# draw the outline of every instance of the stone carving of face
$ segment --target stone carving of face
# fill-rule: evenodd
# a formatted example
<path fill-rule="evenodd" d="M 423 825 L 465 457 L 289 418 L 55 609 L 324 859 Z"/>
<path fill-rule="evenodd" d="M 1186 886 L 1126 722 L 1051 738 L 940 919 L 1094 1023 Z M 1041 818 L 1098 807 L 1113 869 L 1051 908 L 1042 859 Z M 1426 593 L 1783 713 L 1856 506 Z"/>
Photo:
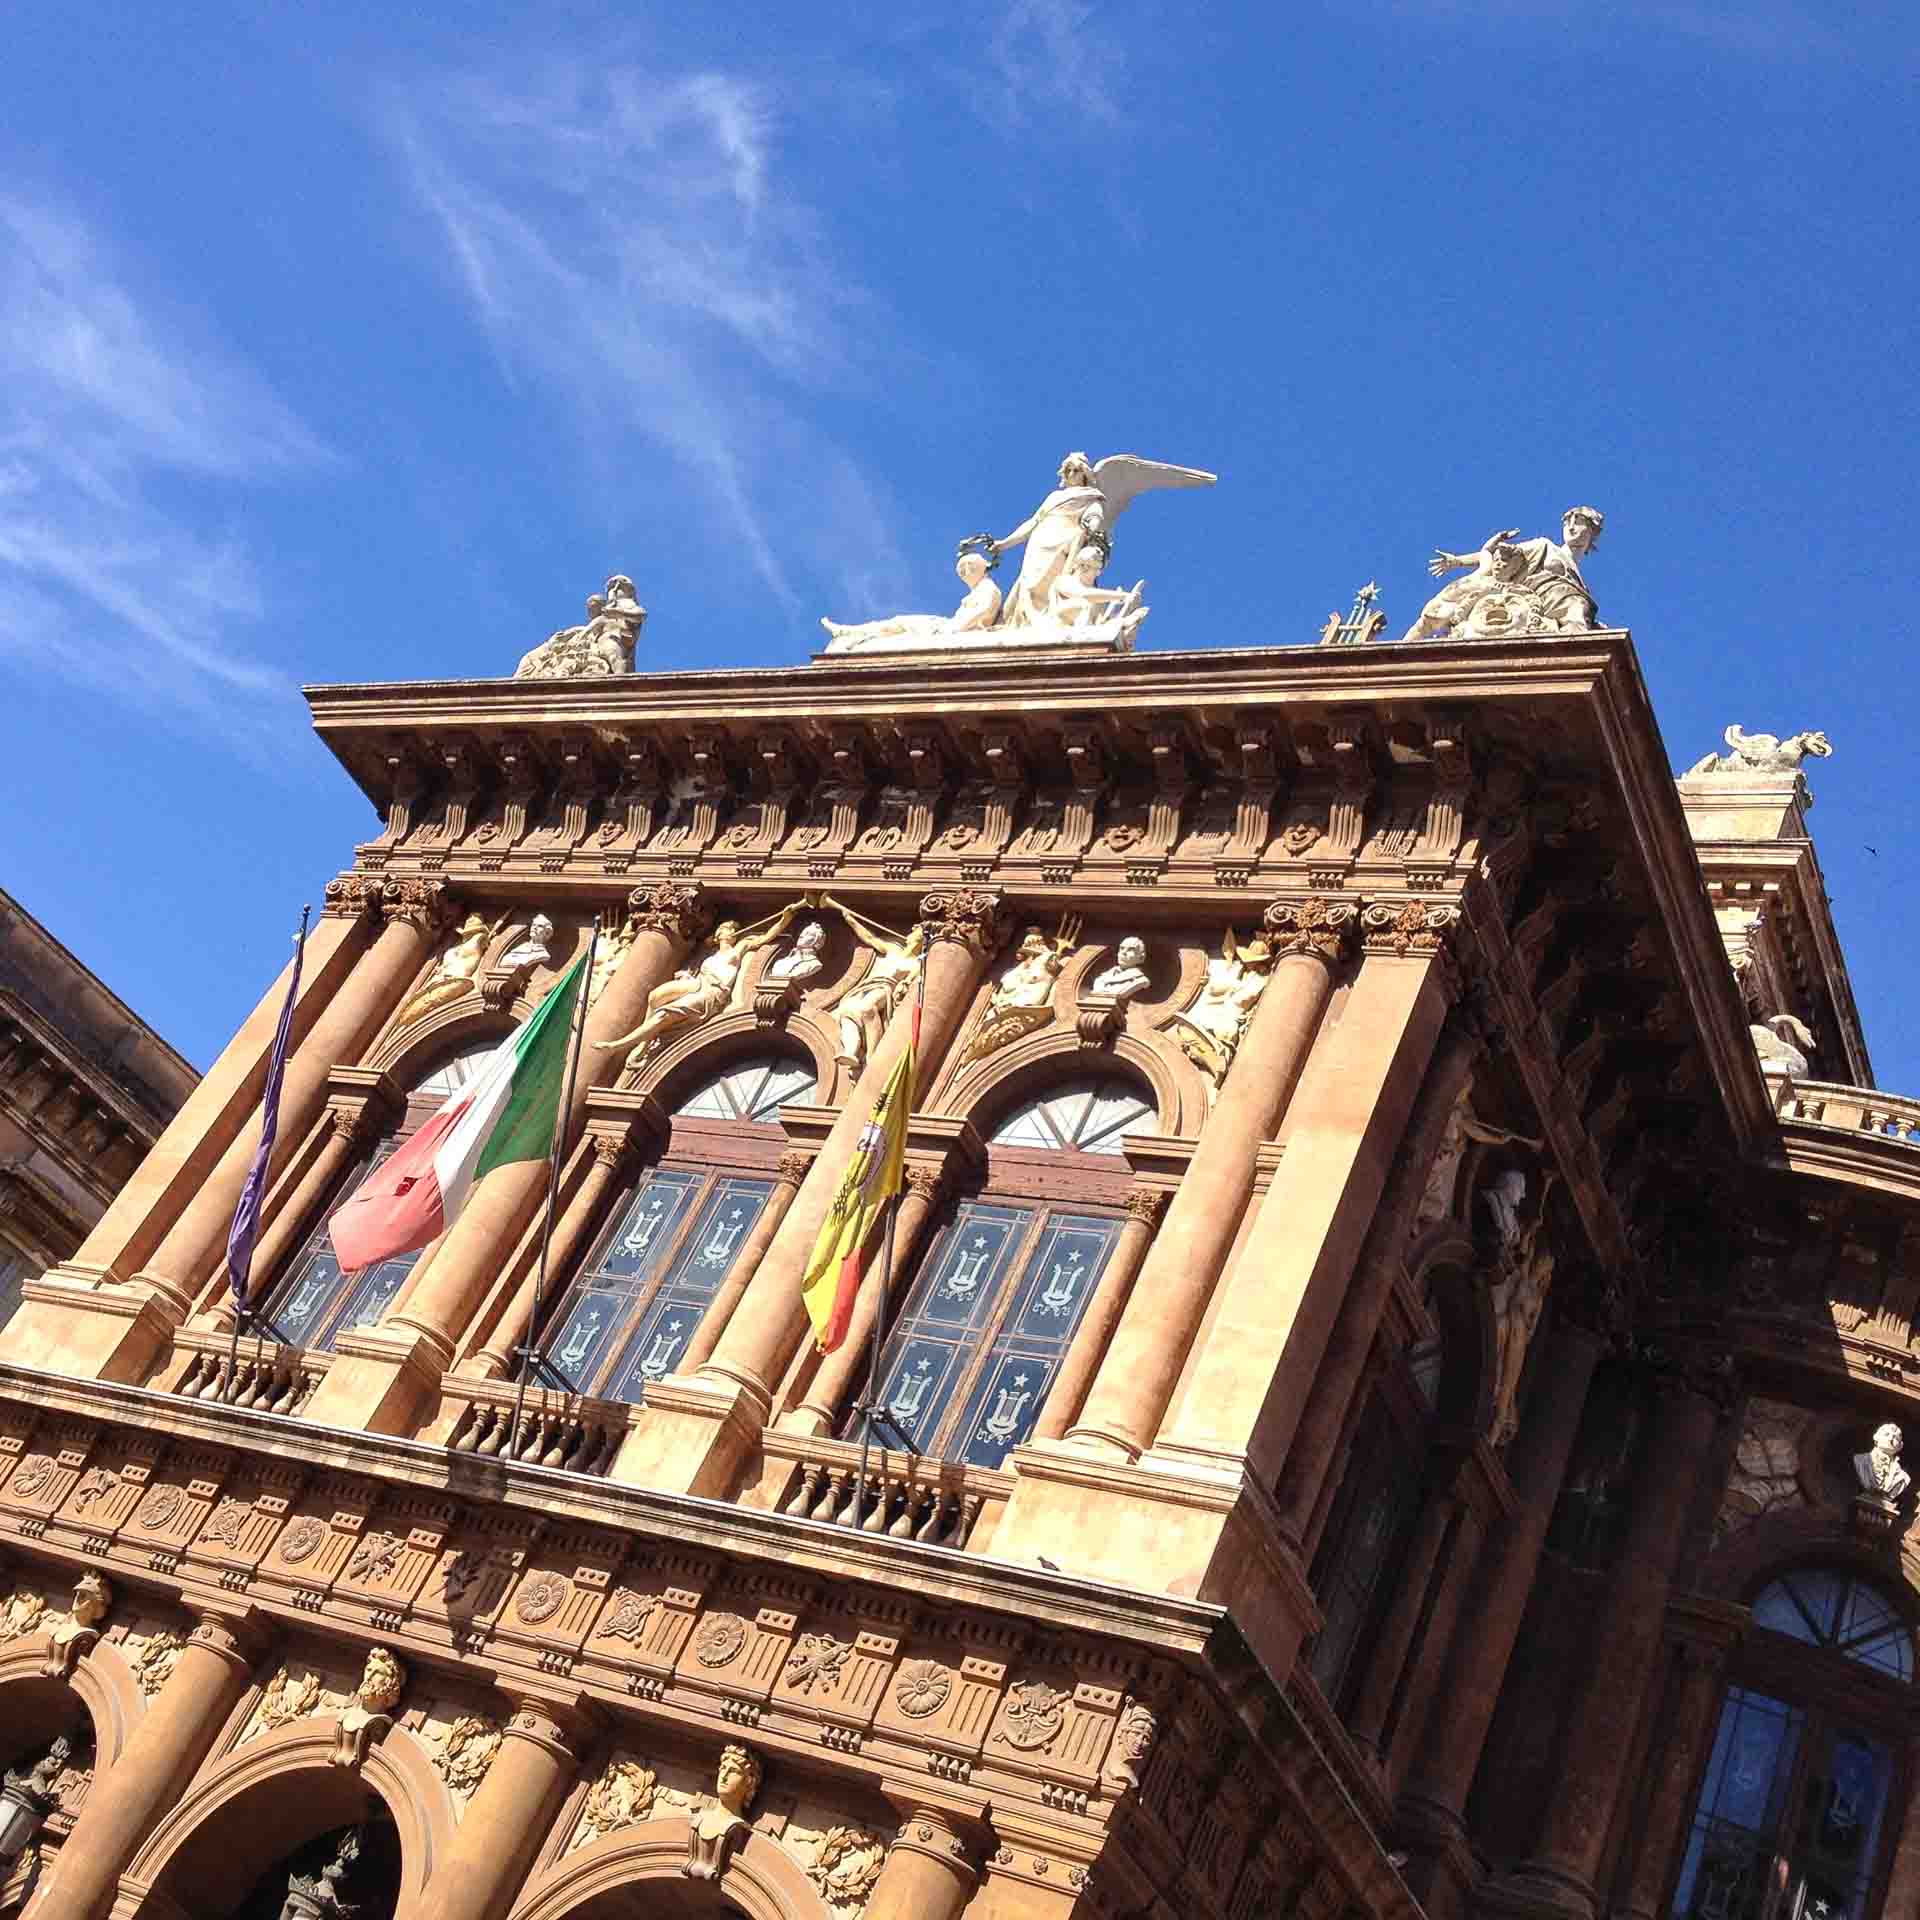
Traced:
<path fill-rule="evenodd" d="M 1086 586 L 1095 584 L 1104 563 L 1104 557 L 1097 545 L 1090 542 L 1081 547 L 1075 556 L 1072 566 L 1076 575 Z"/>
<path fill-rule="evenodd" d="M 990 570 L 989 564 L 985 557 L 977 552 L 970 552 L 961 556 L 956 563 L 956 573 L 970 591 L 984 580 Z"/>
<path fill-rule="evenodd" d="M 1090 461 L 1084 453 L 1074 452 L 1064 458 L 1058 471 L 1058 479 L 1061 487 L 1088 486 L 1095 484 Z"/>
<path fill-rule="evenodd" d="M 111 1597 L 104 1581 L 94 1575 L 86 1575 L 76 1584 L 72 1606 L 72 1619 L 80 1626 L 91 1626 L 106 1614 L 111 1604 Z"/>
<path fill-rule="evenodd" d="M 811 922 L 802 928 L 795 941 L 795 945 L 798 950 L 810 953 L 817 952 L 824 943 L 826 936 L 824 926 L 818 922 Z"/>
<path fill-rule="evenodd" d="M 1881 1426 L 1874 1435 L 1874 1449 L 1895 1459 L 1903 1452 L 1903 1436 L 1900 1428 L 1896 1425 L 1889 1423 Z"/>
<path fill-rule="evenodd" d="M 1117 951 L 1117 961 L 1121 967 L 1138 969 L 1143 967 L 1146 959 L 1146 949 L 1143 940 L 1136 936 L 1130 936 L 1123 939 Z"/>
<path fill-rule="evenodd" d="M 729 1746 L 722 1751 L 716 1782 L 716 1794 L 721 1803 L 737 1814 L 743 1814 L 758 1788 L 759 1764 L 744 1748 Z"/>
<path fill-rule="evenodd" d="M 1600 518 L 1591 509 L 1574 508 L 1563 517 L 1563 541 L 1568 550 L 1576 555 L 1583 555 L 1596 545 L 1601 531 Z"/>

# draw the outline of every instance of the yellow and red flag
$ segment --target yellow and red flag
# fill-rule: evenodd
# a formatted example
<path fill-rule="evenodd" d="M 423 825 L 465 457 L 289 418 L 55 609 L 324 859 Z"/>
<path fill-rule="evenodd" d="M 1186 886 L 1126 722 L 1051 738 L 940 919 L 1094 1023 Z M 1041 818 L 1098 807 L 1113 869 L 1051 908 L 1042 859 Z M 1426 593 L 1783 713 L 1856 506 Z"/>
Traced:
<path fill-rule="evenodd" d="M 875 1225 L 902 1184 L 908 1115 L 912 1104 L 921 1008 L 917 995 L 910 1039 L 882 1089 L 817 1238 L 801 1285 L 818 1352 L 829 1355 L 844 1342 L 863 1275 L 868 1243 Z"/>

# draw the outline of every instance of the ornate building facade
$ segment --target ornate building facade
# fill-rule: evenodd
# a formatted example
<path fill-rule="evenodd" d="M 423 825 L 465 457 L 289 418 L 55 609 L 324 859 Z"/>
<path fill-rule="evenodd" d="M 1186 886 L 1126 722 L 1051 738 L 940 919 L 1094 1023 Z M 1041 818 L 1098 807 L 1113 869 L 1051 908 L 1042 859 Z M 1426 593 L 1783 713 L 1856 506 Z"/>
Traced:
<path fill-rule="evenodd" d="M 76 1252 L 123 1182 L 151 1149 L 196 1082 L 193 1070 L 18 903 L 0 891 L 0 1326 L 19 1308 L 23 1284 Z"/>
<path fill-rule="evenodd" d="M 40 1920 L 379 1914 L 454 1920 L 746 1914 L 758 1920 L 1770 1915 L 1866 1920 L 1920 1903 L 1913 1510 L 1896 1434 L 1920 1375 L 1920 1106 L 1876 1093 L 1805 821 L 1804 739 L 1747 746 L 1675 783 L 1624 631 L 1505 638 L 1490 600 L 1480 638 L 1173 654 L 1044 647 L 831 655 L 801 669 L 630 675 L 611 663 L 506 680 L 312 689 L 314 725 L 377 814 L 308 944 L 256 1272 L 265 1325 L 237 1329 L 221 1264 L 284 992 L 274 984 L 70 1257 L 34 1281 L 0 1339 L 0 1905 Z M 325 1221 L 584 949 L 601 926 L 548 1243 L 545 1166 L 501 1167 L 422 1253 L 343 1274 Z M 887 1302 L 867 1284 L 846 1347 L 815 1355 L 798 1291 L 817 1233 L 915 1016 L 920 1054 Z M 874 1444 L 858 1411 L 876 1344 Z"/>

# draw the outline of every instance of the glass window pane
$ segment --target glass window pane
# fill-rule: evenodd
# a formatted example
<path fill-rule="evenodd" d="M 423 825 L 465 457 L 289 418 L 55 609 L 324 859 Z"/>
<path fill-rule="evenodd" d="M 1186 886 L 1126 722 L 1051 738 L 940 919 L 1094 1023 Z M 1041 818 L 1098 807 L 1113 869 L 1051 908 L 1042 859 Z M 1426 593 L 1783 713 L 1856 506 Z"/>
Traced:
<path fill-rule="evenodd" d="M 991 1135 L 993 1143 L 1118 1155 L 1125 1132 L 1151 1129 L 1157 1110 L 1127 1081 L 1112 1077 L 1075 1081 L 1023 1103 L 1004 1118 Z"/>
<path fill-rule="evenodd" d="M 647 1385 L 673 1372 L 722 1282 L 728 1275 L 772 1194 L 772 1180 L 727 1176 L 714 1181 L 667 1274 L 628 1337 L 620 1369 L 608 1396 L 634 1404 L 641 1400 Z"/>
<path fill-rule="evenodd" d="M 1911 1631 L 1892 1601 L 1871 1583 L 1837 1571 L 1801 1569 L 1772 1582 L 1753 1601 L 1754 1622 L 1808 1644 L 1827 1647 L 1895 1679 L 1909 1682 L 1913 1676 L 1913 1648 Z"/>
<path fill-rule="evenodd" d="M 1810 1917 L 1820 1912 L 1819 1902 L 1825 1901 L 1825 1920 L 1851 1920 L 1863 1916 L 1876 1862 L 1878 1840 L 1892 1775 L 1891 1755 L 1884 1743 L 1844 1728 L 1815 1745 L 1808 1772 L 1799 1834 L 1792 1865 L 1803 1886 L 1801 1911 Z"/>
<path fill-rule="evenodd" d="M 689 1116 L 777 1125 L 777 1110 L 782 1104 L 811 1102 L 817 1080 L 812 1066 L 783 1057 L 767 1057 L 733 1067 L 704 1083 L 684 1099 L 674 1111 Z"/>
<path fill-rule="evenodd" d="M 1736 1686 L 1728 1691 L 1692 1824 L 1671 1911 L 1676 1920 L 1750 1920 L 1767 1888 L 1779 1842 L 1779 1832 L 1805 1716 L 1784 1702 Z"/>

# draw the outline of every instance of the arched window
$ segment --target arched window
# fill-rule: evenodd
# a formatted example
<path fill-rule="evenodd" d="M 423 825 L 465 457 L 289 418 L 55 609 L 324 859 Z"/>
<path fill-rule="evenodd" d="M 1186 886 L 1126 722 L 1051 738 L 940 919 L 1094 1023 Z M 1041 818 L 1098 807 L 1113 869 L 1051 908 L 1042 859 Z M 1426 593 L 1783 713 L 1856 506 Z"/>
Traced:
<path fill-rule="evenodd" d="M 1741 1652 L 1738 1680 L 1728 1690 L 1697 1800 L 1670 1912 L 1678 1920 L 1757 1920 L 1763 1916 L 1867 1920 L 1883 1882 L 1896 1759 L 1911 1712 L 1913 1632 L 1892 1600 L 1874 1584 L 1842 1569 L 1800 1569 L 1770 1581 L 1752 1601 L 1754 1628 Z"/>
<path fill-rule="evenodd" d="M 342 1333 L 377 1323 L 418 1261 L 419 1250 L 402 1254 L 362 1270 L 341 1272 L 327 1231 L 332 1215 L 376 1167 L 388 1157 L 460 1087 L 470 1081 L 499 1043 L 497 1036 L 467 1046 L 436 1064 L 410 1090 L 404 1115 L 342 1183 L 325 1212 L 266 1299 L 265 1318 L 269 1329 L 288 1344 L 312 1351 L 332 1351 Z"/>
<path fill-rule="evenodd" d="M 630 1403 L 641 1401 L 647 1384 L 671 1373 L 774 1192 L 773 1165 L 787 1143 L 776 1118 L 780 1105 L 810 1103 L 817 1084 L 812 1066 L 784 1056 L 765 1056 L 727 1068 L 677 1102 L 668 1151 L 616 1208 L 600 1240 L 575 1274 L 550 1321 L 542 1351 L 576 1391 Z"/>
<path fill-rule="evenodd" d="M 929 1242 L 892 1325 L 881 1366 L 882 1403 L 889 1421 L 924 1454 L 994 1468 L 1030 1435 L 1124 1225 L 1123 1207 L 1130 1171 L 1118 1157 L 1122 1133 L 1152 1128 L 1156 1110 L 1130 1079 L 1111 1074 L 1058 1086 L 1008 1112 L 991 1132 L 985 1190 L 960 1202 Z"/>

